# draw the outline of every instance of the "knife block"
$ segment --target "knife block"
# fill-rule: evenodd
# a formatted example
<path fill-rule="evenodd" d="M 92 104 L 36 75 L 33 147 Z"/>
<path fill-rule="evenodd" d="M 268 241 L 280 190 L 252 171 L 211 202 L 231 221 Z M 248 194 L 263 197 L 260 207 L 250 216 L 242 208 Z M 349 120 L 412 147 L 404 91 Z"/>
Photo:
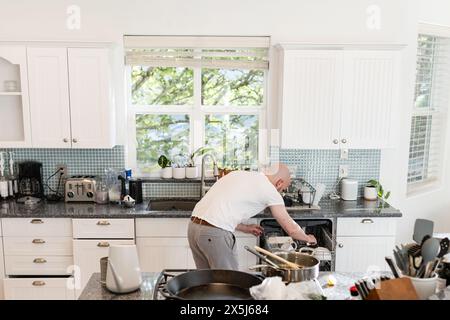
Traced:
<path fill-rule="evenodd" d="M 388 280 L 380 282 L 380 288 L 371 290 L 367 296 L 366 300 L 420 300 L 410 278 L 398 278 L 396 279 Z"/>

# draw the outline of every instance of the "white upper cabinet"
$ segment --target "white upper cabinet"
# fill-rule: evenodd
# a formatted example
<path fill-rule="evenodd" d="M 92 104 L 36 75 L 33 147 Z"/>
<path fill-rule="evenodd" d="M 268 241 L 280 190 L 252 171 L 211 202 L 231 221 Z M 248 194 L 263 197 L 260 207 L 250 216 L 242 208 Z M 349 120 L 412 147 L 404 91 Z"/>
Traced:
<path fill-rule="evenodd" d="M 399 48 L 377 50 L 373 49 L 357 50 L 343 48 L 337 49 L 305 49 L 280 47 L 280 76 L 281 144 L 281 148 L 302 149 L 332 149 L 345 148 L 362 149 L 395 147 L 396 138 L 392 127 L 397 115 L 398 104 Z"/>
<path fill-rule="evenodd" d="M 28 52 L 28 69 L 30 88 L 30 101 L 33 147 L 44 148 L 110 148 L 115 145 L 114 120 L 114 105 L 112 96 L 111 77 L 111 67 L 108 48 L 46 48 L 29 47 Z"/>
<path fill-rule="evenodd" d="M 69 148 L 71 145 L 71 130 L 69 96 L 69 86 L 67 68 L 67 48 L 27 48 L 28 62 L 28 69 L 31 113 L 33 145 L 37 147 L 50 148 Z"/>
<path fill-rule="evenodd" d="M 343 54 L 335 51 L 315 50 L 286 50 L 283 56 L 283 82 L 281 99 L 282 107 L 282 148 L 329 148 L 333 140 L 339 136 L 342 84 Z"/>
<path fill-rule="evenodd" d="M 394 147 L 396 129 L 392 127 L 397 119 L 398 97 L 399 55 L 399 51 L 350 51 L 345 53 L 344 66 L 344 82 L 341 124 L 341 131 L 340 135 L 342 144 L 347 144 L 347 148 L 357 149 L 384 148 Z"/>
<path fill-rule="evenodd" d="M 22 46 L 0 46 L 0 117 L 1 121 L 0 130 L 0 148 L 17 147 L 30 147 L 32 142 L 31 137 L 30 116 L 28 97 L 28 89 L 26 48 Z"/>
<path fill-rule="evenodd" d="M 111 76 L 109 58 L 109 50 L 102 48 L 69 48 L 68 53 L 69 75 L 70 99 L 72 127 L 72 146 L 75 148 L 111 148 L 114 144 L 114 131 L 112 125 L 113 121 L 114 107 L 112 103 L 111 84 L 110 86 Z"/>

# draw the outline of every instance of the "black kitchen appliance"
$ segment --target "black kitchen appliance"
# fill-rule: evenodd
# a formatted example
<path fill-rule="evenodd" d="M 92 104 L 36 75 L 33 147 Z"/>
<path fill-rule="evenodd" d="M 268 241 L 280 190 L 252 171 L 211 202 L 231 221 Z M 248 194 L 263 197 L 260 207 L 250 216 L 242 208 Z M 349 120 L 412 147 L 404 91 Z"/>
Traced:
<path fill-rule="evenodd" d="M 44 187 L 42 178 L 43 176 L 43 167 L 42 163 L 34 161 L 26 161 L 18 164 L 19 178 L 18 176 L 19 196 L 19 201 L 24 198 L 29 197 L 40 198 L 40 199 L 44 198 Z"/>
<path fill-rule="evenodd" d="M 130 197 L 134 199 L 137 205 L 138 204 L 143 202 L 143 198 L 142 183 L 143 183 L 141 179 L 130 179 L 128 183 L 129 183 L 129 193 Z"/>

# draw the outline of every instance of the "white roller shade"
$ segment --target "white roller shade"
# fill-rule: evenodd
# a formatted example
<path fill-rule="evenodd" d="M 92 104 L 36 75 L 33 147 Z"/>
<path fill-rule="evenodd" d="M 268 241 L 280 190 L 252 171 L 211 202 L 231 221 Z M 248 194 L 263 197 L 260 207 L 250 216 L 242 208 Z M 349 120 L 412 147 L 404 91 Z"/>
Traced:
<path fill-rule="evenodd" d="M 268 69 L 269 65 L 268 59 L 269 37 L 158 37 L 136 36 L 125 36 L 124 40 L 126 52 L 126 65 L 133 65 L 163 67 L 192 67 L 215 68 L 238 69 Z"/>
<path fill-rule="evenodd" d="M 450 87 L 450 38 L 440 37 L 432 35 L 420 34 L 418 40 L 417 66 L 415 100 L 411 125 L 408 179 L 409 189 L 413 190 L 419 186 L 439 180 L 442 171 L 447 115 Z"/>

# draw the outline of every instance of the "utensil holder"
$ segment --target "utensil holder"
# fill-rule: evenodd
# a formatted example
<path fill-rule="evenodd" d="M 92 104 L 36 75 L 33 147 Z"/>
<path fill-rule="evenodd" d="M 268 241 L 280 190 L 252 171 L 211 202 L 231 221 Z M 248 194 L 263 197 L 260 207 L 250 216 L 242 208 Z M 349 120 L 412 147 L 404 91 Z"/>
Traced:
<path fill-rule="evenodd" d="M 365 300 L 419 300 L 420 298 L 416 291 L 414 286 L 410 278 L 405 277 L 389 280 L 381 281 L 379 287 L 375 289 L 370 290 L 368 295 Z"/>

